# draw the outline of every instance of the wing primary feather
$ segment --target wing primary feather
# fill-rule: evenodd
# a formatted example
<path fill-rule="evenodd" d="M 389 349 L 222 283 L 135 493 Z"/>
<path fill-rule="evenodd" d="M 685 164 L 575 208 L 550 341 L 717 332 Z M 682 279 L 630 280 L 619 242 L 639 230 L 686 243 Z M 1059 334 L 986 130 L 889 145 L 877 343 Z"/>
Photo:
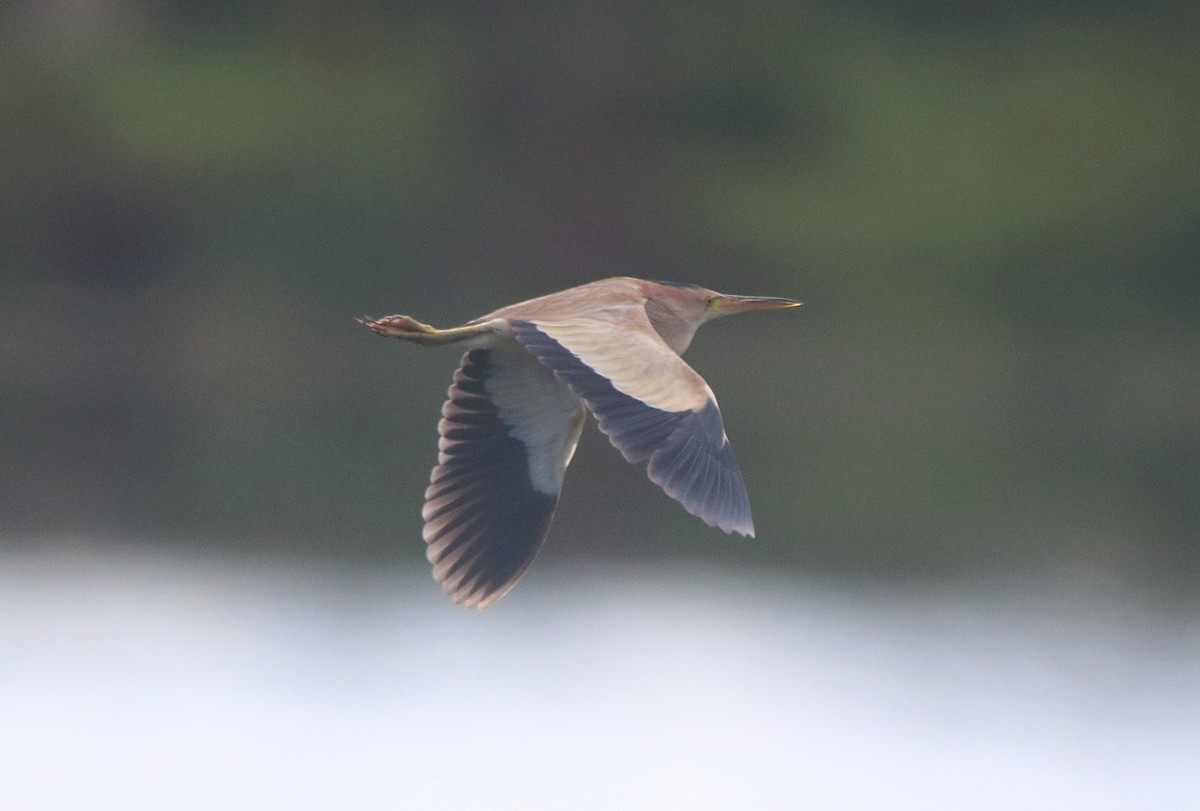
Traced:
<path fill-rule="evenodd" d="M 474 349 L 465 354 L 450 388 L 439 427 L 439 460 L 431 474 L 423 514 L 428 556 L 445 590 L 458 602 L 477 607 L 492 603 L 523 573 L 545 537 L 558 496 L 539 492 L 532 486 L 527 446 L 513 435 L 513 421 L 521 419 L 521 414 L 504 413 L 488 392 L 488 379 L 507 370 L 490 349 Z"/>

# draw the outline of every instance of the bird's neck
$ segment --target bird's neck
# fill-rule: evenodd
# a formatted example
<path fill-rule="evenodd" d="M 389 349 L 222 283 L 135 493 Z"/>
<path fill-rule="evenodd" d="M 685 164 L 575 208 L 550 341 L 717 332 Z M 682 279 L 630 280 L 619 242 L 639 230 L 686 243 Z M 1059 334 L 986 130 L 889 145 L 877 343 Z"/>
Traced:
<path fill-rule="evenodd" d="M 690 344 L 700 323 L 689 314 L 677 312 L 668 304 L 653 300 L 647 300 L 645 304 L 646 313 L 653 327 L 672 350 L 678 354 L 682 354 Z"/>

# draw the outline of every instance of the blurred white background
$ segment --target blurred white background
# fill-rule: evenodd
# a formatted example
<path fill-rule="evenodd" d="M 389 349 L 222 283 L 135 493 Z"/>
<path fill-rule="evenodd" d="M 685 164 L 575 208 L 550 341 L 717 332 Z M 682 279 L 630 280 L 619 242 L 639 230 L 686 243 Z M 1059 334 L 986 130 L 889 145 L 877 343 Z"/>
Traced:
<path fill-rule="evenodd" d="M 168 555 L 121 545 L 58 543 L 32 552 L 4 546 L 0 569 L 0 808 L 11 809 L 544 809 L 581 808 L 1200 809 L 1200 634 L 1196 616 L 1071 583 L 943 585 L 934 593 L 712 568 L 537 568 L 493 611 L 474 613 L 450 605 L 425 573 Z"/>

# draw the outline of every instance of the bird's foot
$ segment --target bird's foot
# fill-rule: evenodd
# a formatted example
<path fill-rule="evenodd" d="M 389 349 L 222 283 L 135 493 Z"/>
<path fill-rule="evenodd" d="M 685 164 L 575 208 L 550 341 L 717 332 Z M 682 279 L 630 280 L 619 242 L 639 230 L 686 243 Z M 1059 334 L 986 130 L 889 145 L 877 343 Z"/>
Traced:
<path fill-rule="evenodd" d="M 364 316 L 355 320 L 368 327 L 378 334 L 386 337 L 415 338 L 436 335 L 439 331 L 430 325 L 424 324 L 406 315 L 394 315 L 376 319 Z"/>

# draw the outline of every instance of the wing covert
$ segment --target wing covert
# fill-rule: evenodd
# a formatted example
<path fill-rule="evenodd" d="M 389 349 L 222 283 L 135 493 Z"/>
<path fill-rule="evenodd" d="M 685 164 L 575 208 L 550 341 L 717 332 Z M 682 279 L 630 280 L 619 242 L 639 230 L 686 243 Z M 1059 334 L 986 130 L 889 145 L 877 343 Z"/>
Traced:
<path fill-rule="evenodd" d="M 657 336 L 643 312 L 644 325 L 615 323 L 604 319 L 580 319 L 567 323 L 532 321 L 509 321 L 514 338 L 579 396 L 596 417 L 601 430 L 630 462 L 647 462 L 647 475 L 690 512 L 715 527 L 749 536 L 754 534 L 749 502 L 739 467 L 725 432 L 716 400 L 705 381 Z"/>

